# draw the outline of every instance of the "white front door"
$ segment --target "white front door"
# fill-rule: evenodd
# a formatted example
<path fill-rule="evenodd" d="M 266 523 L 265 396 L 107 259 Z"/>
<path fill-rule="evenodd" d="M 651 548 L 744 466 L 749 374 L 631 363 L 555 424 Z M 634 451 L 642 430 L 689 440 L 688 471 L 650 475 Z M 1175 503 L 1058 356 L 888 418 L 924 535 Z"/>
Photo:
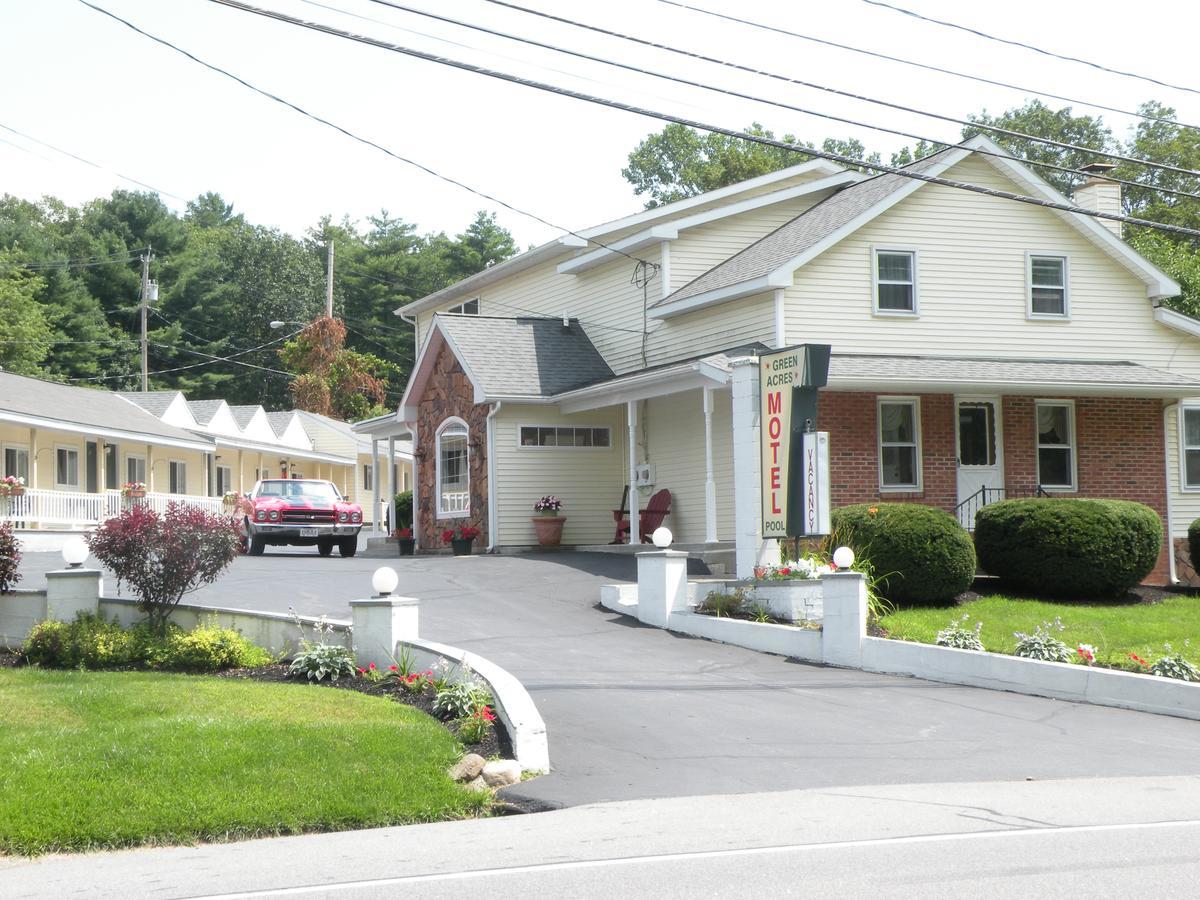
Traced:
<path fill-rule="evenodd" d="M 999 397 L 956 397 L 957 492 L 961 524 L 973 531 L 975 512 L 988 502 L 1003 499 L 1004 477 L 1003 473 L 1001 404 Z"/>

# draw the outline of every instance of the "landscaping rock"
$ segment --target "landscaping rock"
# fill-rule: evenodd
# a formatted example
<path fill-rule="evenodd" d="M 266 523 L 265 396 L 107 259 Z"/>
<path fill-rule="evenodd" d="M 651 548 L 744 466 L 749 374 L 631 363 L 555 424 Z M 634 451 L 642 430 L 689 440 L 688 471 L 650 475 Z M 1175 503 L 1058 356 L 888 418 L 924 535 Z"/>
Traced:
<path fill-rule="evenodd" d="M 514 760 L 497 760 L 486 763 L 482 771 L 482 777 L 487 784 L 492 787 L 500 787 L 517 783 L 521 780 L 522 771 L 519 763 Z"/>
<path fill-rule="evenodd" d="M 478 776 L 466 783 L 466 787 L 475 791 L 488 791 L 489 787 L 482 776 Z"/>
<path fill-rule="evenodd" d="M 477 754 L 471 753 L 464 756 L 456 765 L 452 767 L 449 774 L 456 782 L 469 782 L 478 777 L 485 768 L 486 760 Z"/>

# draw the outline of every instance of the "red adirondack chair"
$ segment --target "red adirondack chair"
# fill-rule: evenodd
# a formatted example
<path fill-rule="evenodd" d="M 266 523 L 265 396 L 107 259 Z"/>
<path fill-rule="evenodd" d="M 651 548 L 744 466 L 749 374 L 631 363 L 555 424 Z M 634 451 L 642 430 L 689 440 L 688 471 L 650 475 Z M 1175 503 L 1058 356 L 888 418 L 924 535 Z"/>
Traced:
<path fill-rule="evenodd" d="M 662 489 L 651 496 L 646 508 L 640 511 L 639 534 L 642 543 L 650 543 L 652 534 L 662 523 L 670 511 L 671 495 L 669 489 Z M 622 501 L 622 509 L 613 511 L 616 527 L 616 533 L 613 543 L 624 543 L 630 528 L 628 509 L 624 508 L 628 497 L 628 485 Z"/>

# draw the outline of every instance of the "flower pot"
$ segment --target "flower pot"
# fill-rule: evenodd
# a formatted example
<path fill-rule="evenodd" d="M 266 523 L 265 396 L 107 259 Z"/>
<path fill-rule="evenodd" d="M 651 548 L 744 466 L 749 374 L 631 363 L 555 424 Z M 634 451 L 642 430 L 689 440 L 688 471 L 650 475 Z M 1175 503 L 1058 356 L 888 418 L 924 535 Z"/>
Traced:
<path fill-rule="evenodd" d="M 411 538 L 397 538 L 398 556 L 413 556 L 415 552 L 415 539 Z"/>
<path fill-rule="evenodd" d="M 13 497 L 18 497 L 22 496 L 25 492 L 25 487 L 21 486 L 16 486 L 10 488 L 8 492 L 8 496 Z"/>
<path fill-rule="evenodd" d="M 146 495 L 146 490 L 131 490 L 125 495 L 129 498 L 134 499 L 143 499 Z"/>
<path fill-rule="evenodd" d="M 454 556 L 470 555 L 472 551 L 473 539 L 455 539 L 451 541 L 452 551 Z"/>
<path fill-rule="evenodd" d="M 531 520 L 534 526 L 538 541 L 541 546 L 557 546 L 561 543 L 562 533 L 565 524 L 566 518 L 555 515 L 534 516 Z"/>

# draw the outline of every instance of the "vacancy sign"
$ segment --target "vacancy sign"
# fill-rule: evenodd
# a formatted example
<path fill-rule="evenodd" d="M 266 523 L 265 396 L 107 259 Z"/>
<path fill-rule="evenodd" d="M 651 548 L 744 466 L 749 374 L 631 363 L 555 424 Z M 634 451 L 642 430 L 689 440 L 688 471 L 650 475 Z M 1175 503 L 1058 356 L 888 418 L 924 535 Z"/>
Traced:
<path fill-rule="evenodd" d="M 759 356 L 760 372 L 761 482 L 762 484 L 763 538 L 780 538 L 788 536 L 789 481 L 791 466 L 793 388 L 802 384 L 806 347 L 800 346 Z"/>
<path fill-rule="evenodd" d="M 802 531 L 804 535 L 828 535 L 831 531 L 830 510 L 829 457 L 829 437 L 827 432 L 810 432 L 803 435 L 802 453 L 804 482 L 803 487 L 804 502 Z"/>

